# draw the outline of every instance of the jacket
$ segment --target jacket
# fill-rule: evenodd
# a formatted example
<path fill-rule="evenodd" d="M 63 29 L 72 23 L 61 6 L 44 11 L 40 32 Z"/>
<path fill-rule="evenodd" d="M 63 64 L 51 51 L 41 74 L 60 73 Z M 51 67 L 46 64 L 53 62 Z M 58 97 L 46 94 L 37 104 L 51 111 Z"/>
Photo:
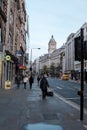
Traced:
<path fill-rule="evenodd" d="M 28 79 L 27 77 L 24 77 L 23 80 L 24 83 L 27 83 Z"/>
<path fill-rule="evenodd" d="M 32 76 L 30 76 L 29 81 L 30 84 L 33 83 L 33 79 L 34 80 Z"/>
<path fill-rule="evenodd" d="M 40 87 L 42 91 L 47 90 L 47 86 L 48 88 L 49 86 L 47 79 L 44 77 L 43 77 L 40 82 Z"/>

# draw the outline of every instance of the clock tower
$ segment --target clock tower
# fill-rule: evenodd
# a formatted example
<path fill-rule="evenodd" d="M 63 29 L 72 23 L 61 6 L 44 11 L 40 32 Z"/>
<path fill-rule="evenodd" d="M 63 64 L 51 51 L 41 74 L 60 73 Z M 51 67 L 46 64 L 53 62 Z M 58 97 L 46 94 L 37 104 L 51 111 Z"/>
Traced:
<path fill-rule="evenodd" d="M 49 54 L 53 52 L 55 49 L 56 51 L 56 44 L 57 44 L 52 34 L 50 41 L 49 39 L 48 48 L 48 52 Z"/>

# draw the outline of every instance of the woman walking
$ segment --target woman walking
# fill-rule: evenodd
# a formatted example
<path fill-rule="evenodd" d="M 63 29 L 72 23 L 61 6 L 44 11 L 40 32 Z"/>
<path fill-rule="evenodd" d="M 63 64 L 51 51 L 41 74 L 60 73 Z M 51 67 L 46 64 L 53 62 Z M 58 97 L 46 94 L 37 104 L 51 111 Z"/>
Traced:
<path fill-rule="evenodd" d="M 24 87 L 24 89 L 26 89 L 26 85 L 28 80 L 28 77 L 25 75 L 23 79 Z"/>

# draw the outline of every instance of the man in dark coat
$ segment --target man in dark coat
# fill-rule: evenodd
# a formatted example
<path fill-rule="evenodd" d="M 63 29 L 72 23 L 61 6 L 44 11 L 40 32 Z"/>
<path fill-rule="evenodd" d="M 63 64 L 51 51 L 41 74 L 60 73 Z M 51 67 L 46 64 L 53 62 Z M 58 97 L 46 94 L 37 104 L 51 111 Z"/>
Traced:
<path fill-rule="evenodd" d="M 34 79 L 32 75 L 29 77 L 29 81 L 30 89 L 32 89 L 32 84 L 34 80 Z"/>
<path fill-rule="evenodd" d="M 42 75 L 40 83 L 40 87 L 42 92 L 42 99 L 46 99 L 45 98 L 47 94 L 47 89 L 49 86 L 48 82 L 45 76 L 43 75 Z"/>
<path fill-rule="evenodd" d="M 16 80 L 17 88 L 21 87 L 20 86 L 20 75 L 18 75 L 16 76 Z"/>
<path fill-rule="evenodd" d="M 37 79 L 38 84 L 39 86 L 40 77 L 38 74 Z"/>

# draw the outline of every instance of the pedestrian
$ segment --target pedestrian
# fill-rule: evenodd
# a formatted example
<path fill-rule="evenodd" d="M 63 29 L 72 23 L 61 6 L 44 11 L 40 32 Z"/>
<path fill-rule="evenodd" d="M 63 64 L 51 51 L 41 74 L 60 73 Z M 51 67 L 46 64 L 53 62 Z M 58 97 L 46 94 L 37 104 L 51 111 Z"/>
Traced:
<path fill-rule="evenodd" d="M 39 86 L 40 77 L 38 74 L 37 79 L 38 84 Z"/>
<path fill-rule="evenodd" d="M 46 99 L 45 98 L 47 94 L 47 89 L 49 86 L 48 82 L 45 76 L 44 75 L 43 73 L 41 76 L 40 85 L 40 86 L 42 93 L 42 99 Z"/>
<path fill-rule="evenodd" d="M 34 81 L 34 79 L 32 75 L 32 73 L 30 77 L 29 76 L 29 81 L 30 89 L 32 89 L 32 85 Z"/>
<path fill-rule="evenodd" d="M 24 87 L 24 89 L 26 89 L 26 85 L 28 80 L 28 77 L 25 75 L 23 79 Z"/>
<path fill-rule="evenodd" d="M 17 83 L 17 88 L 21 87 L 20 86 L 20 75 L 18 74 L 15 79 L 16 85 Z"/>

